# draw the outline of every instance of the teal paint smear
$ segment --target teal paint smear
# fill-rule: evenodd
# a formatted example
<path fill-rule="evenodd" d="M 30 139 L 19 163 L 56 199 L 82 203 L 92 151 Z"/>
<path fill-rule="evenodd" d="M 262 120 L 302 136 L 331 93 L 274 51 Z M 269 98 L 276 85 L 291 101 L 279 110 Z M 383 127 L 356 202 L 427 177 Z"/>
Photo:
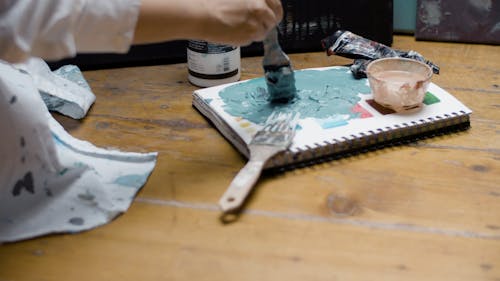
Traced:
<path fill-rule="evenodd" d="M 121 176 L 115 179 L 114 183 L 122 186 L 129 187 L 137 188 L 143 186 L 147 180 L 148 174 L 141 175 L 135 174 L 131 174 L 127 175 Z"/>
<path fill-rule="evenodd" d="M 62 170 L 58 172 L 58 175 L 61 176 L 65 175 L 69 170 L 68 168 L 63 168 Z"/>
<path fill-rule="evenodd" d="M 269 102 L 269 96 L 264 78 L 257 78 L 229 86 L 219 92 L 219 96 L 224 101 L 223 109 L 229 114 L 235 117 L 240 117 L 257 124 L 263 124 L 272 111 L 287 112 L 301 112 L 301 118 L 330 119 L 338 120 L 340 115 L 346 121 L 350 119 L 359 118 L 360 113 L 351 110 L 361 99 L 357 94 L 370 94 L 370 89 L 365 79 L 355 79 L 347 68 L 334 68 L 326 70 L 309 70 L 295 71 L 295 85 L 297 89 L 296 96 L 290 101 L 285 103 Z"/>
<path fill-rule="evenodd" d="M 333 119 L 327 119 L 319 121 L 319 123 L 323 129 L 327 129 L 341 126 L 348 125 L 348 122 L 342 118 L 337 118 Z"/>

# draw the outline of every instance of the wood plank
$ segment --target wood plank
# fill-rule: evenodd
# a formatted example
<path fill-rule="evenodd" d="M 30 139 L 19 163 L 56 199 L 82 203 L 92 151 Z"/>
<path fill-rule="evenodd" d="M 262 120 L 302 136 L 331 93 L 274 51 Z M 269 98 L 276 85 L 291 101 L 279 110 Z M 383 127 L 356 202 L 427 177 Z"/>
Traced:
<path fill-rule="evenodd" d="M 2 274 L 4 280 L 185 280 L 371 280 L 376 279 L 393 280 L 495 280 L 500 276 L 499 240 L 480 239 L 406 231 L 404 227 L 389 229 L 367 228 L 304 216 L 292 216 L 278 217 L 271 213 L 254 213 L 244 217 L 238 223 L 224 226 L 217 221 L 217 212 L 194 206 L 178 207 L 137 203 L 128 213 L 111 224 L 83 234 L 59 236 L 26 242 L 22 248 L 15 245 L 5 245 L 0 253 L 0 267 L 10 269 Z"/>

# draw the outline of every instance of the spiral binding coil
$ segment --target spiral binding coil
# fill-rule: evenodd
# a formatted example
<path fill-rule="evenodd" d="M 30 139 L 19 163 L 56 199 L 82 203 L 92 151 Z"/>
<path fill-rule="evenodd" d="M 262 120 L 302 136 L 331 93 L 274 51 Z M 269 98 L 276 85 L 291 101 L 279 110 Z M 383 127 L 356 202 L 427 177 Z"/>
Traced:
<path fill-rule="evenodd" d="M 466 112 L 462 111 L 456 113 L 446 114 L 416 121 L 412 121 L 411 124 L 405 123 L 398 124 L 391 127 L 379 128 L 375 131 L 371 130 L 339 139 L 333 138 L 329 141 L 325 141 L 322 143 L 315 143 L 314 146 L 308 146 L 301 148 L 290 149 L 273 157 L 265 166 L 266 169 L 294 169 L 303 166 L 307 166 L 321 163 L 327 161 L 337 159 L 367 151 L 398 145 L 405 144 L 436 136 L 465 130 L 470 127 L 470 117 Z"/>

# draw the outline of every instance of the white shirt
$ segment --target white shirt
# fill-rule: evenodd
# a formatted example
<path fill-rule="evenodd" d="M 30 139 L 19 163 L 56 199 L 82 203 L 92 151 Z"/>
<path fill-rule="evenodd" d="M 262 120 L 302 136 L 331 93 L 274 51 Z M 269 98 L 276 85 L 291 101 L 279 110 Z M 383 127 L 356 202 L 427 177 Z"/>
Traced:
<path fill-rule="evenodd" d="M 47 60 L 54 60 L 73 56 L 77 53 L 100 52 L 126 52 L 130 47 L 139 12 L 140 0 L 0 0 L 0 59 L 11 62 L 20 62 L 31 56 L 40 57 Z"/>

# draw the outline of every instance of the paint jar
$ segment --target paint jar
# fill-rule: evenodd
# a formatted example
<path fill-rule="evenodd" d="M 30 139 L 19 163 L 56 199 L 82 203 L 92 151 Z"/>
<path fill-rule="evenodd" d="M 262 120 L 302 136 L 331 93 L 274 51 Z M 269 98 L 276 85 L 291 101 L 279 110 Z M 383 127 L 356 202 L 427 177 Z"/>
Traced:
<path fill-rule="evenodd" d="M 189 40 L 188 43 L 187 53 L 188 71 L 188 79 L 193 84 L 200 87 L 209 87 L 237 81 L 241 78 L 241 60 L 240 47 L 213 43 L 196 40 Z"/>

